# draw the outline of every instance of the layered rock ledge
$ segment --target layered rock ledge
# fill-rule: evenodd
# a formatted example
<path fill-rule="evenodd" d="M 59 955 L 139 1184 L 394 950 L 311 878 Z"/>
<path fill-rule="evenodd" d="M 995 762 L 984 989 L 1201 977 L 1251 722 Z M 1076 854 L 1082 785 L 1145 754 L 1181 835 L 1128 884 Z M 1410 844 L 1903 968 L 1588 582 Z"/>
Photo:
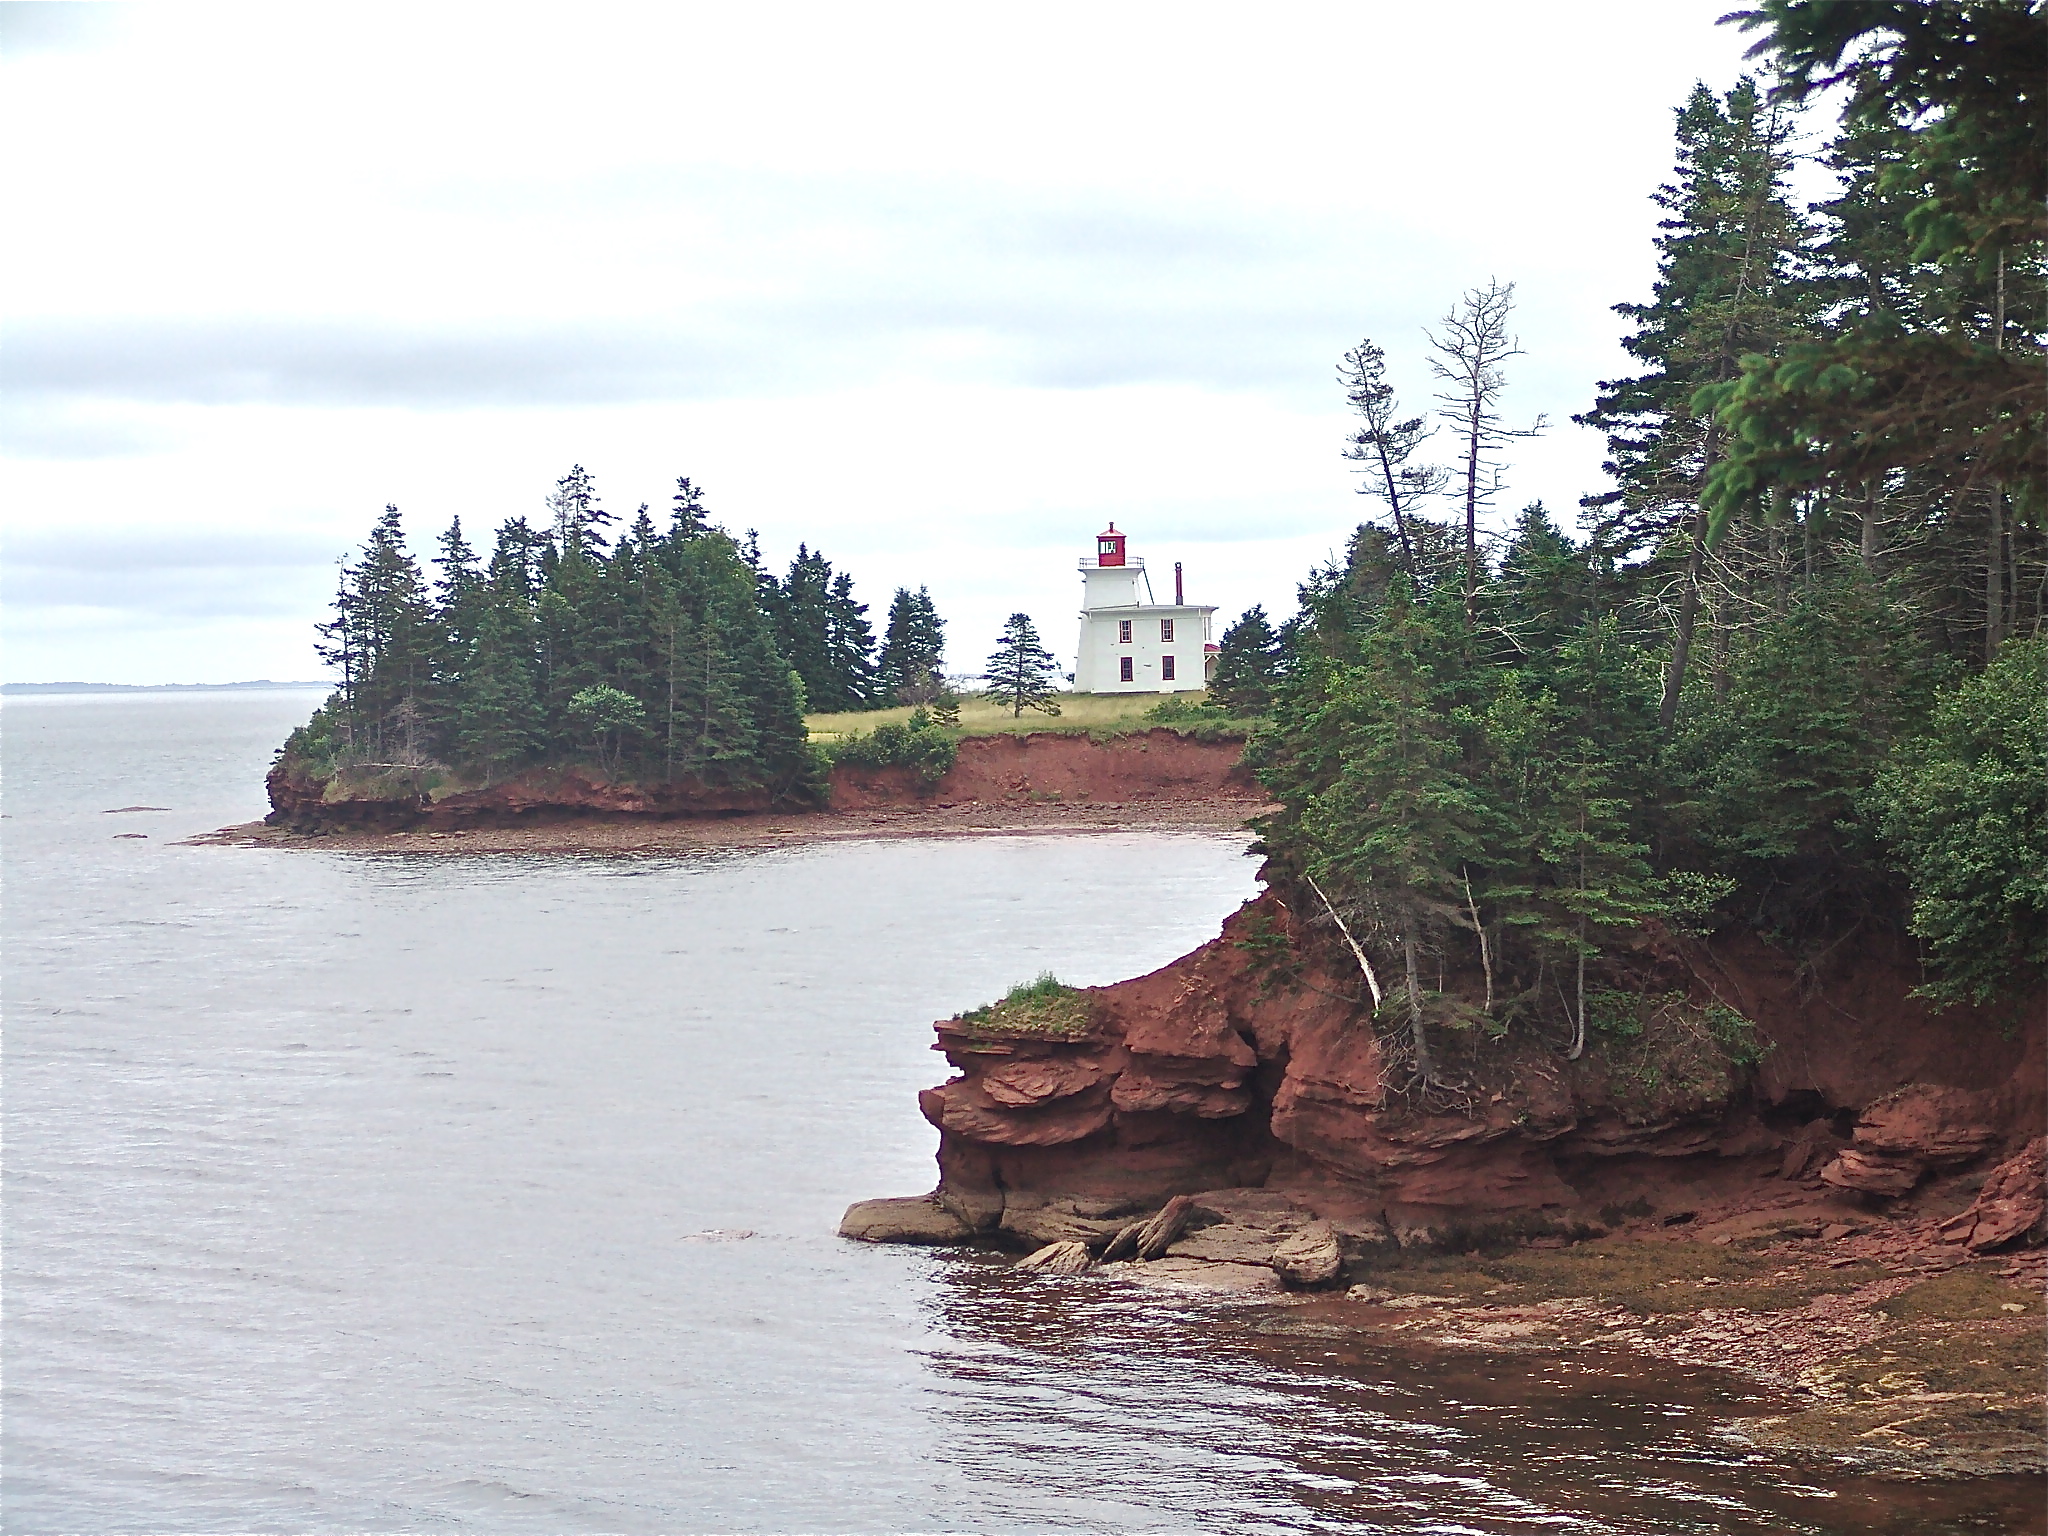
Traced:
<path fill-rule="evenodd" d="M 2017 1032 L 1960 1008 L 1933 1019 L 1912 995 L 1911 955 L 1870 950 L 1818 985 L 1784 956 L 1748 939 L 1713 948 L 1647 935 L 1640 961 L 1667 996 L 1730 1008 L 1749 1021 L 1761 1059 L 1753 1068 L 1703 1052 L 1621 1061 L 1597 1051 L 1576 1062 L 1524 1034 L 1463 1040 L 1455 1098 L 1393 1091 L 1398 1043 L 1377 1039 L 1352 976 L 1316 962 L 1317 945 L 1278 896 L 1266 894 L 1234 915 L 1216 940 L 1151 975 L 1086 992 L 1086 1031 L 1048 1039 L 972 1016 L 939 1022 L 936 1043 L 956 1075 L 920 1095 L 923 1113 L 939 1132 L 939 1185 L 928 1200 L 952 1222 L 951 1236 L 1029 1250 L 1074 1241 L 1105 1257 L 1127 1226 L 1185 1195 L 1197 1202 L 1188 1233 L 1161 1256 L 1272 1267 L 1279 1241 L 1317 1226 L 1336 1241 L 1343 1264 L 1318 1284 L 1369 1273 L 1375 1251 L 1534 1239 L 1567 1240 L 1833 1196 L 1855 1211 L 1924 1197 L 1964 1206 L 1981 1184 L 1990 1204 L 1967 1224 L 1973 1248 L 2017 1243 L 2040 1228 L 2038 1153 L 2026 1150 L 2045 1114 L 2040 1010 Z M 1281 975 L 1272 960 L 1283 937 L 1294 968 Z"/>

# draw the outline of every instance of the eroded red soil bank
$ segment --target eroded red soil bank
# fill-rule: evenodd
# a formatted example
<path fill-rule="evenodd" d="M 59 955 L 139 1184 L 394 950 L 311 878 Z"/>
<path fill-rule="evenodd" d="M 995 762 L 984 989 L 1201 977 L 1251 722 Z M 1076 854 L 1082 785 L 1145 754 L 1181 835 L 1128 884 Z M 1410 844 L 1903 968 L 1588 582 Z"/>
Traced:
<path fill-rule="evenodd" d="M 1261 799 L 1256 786 L 1236 768 L 1242 744 L 1231 741 L 1203 741 L 1163 728 L 1104 739 L 1053 733 L 967 738 L 952 769 L 937 784 L 924 784 L 913 769 L 842 766 L 831 773 L 829 808 L 842 812 L 977 805 L 1056 806 L 1227 800 L 1253 806 Z M 267 778 L 273 824 L 299 830 L 457 828 L 501 826 L 565 817 L 672 819 L 800 813 L 809 808 L 763 791 L 728 791 L 690 783 L 644 785 L 611 782 L 583 770 L 537 772 L 474 788 L 433 784 L 427 774 L 401 770 L 356 770 L 333 779 L 314 778 L 297 765 L 280 762 Z"/>

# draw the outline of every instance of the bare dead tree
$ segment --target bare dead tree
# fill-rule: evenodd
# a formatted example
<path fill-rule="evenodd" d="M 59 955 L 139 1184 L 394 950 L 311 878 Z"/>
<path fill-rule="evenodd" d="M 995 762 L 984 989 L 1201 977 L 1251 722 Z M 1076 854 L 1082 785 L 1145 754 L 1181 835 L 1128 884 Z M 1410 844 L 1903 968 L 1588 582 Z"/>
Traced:
<path fill-rule="evenodd" d="M 1351 950 L 1362 972 L 1376 1011 L 1382 1001 L 1383 993 L 1377 977 L 1363 949 L 1333 904 L 1313 877 L 1304 871 L 1304 878 L 1321 901 Z"/>
<path fill-rule="evenodd" d="M 1464 593 L 1467 622 L 1473 621 L 1479 572 L 1477 521 L 1481 503 L 1490 499 L 1501 483 L 1499 450 L 1508 440 L 1537 436 L 1548 424 L 1541 414 L 1526 428 L 1507 427 L 1498 407 L 1506 388 L 1505 361 L 1523 353 L 1508 327 L 1515 286 L 1490 279 L 1486 287 L 1470 289 L 1427 337 L 1434 354 L 1430 368 L 1444 387 L 1436 397 L 1439 417 L 1451 426 L 1461 445 L 1459 476 L 1463 484 L 1465 511 Z"/>

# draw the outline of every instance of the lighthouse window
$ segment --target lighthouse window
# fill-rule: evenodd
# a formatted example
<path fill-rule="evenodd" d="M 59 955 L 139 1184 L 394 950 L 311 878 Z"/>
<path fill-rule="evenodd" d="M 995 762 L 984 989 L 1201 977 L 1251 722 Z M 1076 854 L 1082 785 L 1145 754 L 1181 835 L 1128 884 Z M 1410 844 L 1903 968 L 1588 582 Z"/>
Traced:
<path fill-rule="evenodd" d="M 1119 643 L 1129 645 L 1132 641 L 1132 620 L 1121 620 L 1119 624 Z"/>
<path fill-rule="evenodd" d="M 1161 676 L 1164 681 L 1174 681 L 1176 676 L 1175 665 L 1175 657 L 1170 654 L 1161 656 Z"/>
<path fill-rule="evenodd" d="M 1120 681 L 1128 683 L 1134 681 L 1134 662 L 1132 657 L 1126 656 L 1120 658 Z"/>
<path fill-rule="evenodd" d="M 1161 619 L 1160 624 L 1160 639 L 1164 642 L 1171 642 L 1174 638 L 1174 619 Z"/>

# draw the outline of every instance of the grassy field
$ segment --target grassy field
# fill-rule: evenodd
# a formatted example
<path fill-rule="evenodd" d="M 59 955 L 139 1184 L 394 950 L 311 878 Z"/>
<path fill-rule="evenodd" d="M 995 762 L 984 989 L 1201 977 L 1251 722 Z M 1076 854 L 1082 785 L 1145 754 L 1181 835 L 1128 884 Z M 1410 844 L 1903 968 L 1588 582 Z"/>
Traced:
<path fill-rule="evenodd" d="M 1148 728 L 1145 715 L 1167 697 L 1182 705 L 1198 705 L 1206 698 L 1205 692 L 1192 691 L 1170 695 L 1148 694 L 1062 694 L 1058 698 L 1062 713 L 1055 718 L 1027 709 L 1020 718 L 1013 718 L 1008 707 L 981 695 L 962 696 L 960 727 L 966 735 L 1012 734 L 1044 731 L 1101 732 Z M 806 720 L 813 739 L 830 741 L 853 732 L 871 732 L 878 724 L 907 722 L 913 712 L 911 705 L 867 712 L 812 714 Z"/>

